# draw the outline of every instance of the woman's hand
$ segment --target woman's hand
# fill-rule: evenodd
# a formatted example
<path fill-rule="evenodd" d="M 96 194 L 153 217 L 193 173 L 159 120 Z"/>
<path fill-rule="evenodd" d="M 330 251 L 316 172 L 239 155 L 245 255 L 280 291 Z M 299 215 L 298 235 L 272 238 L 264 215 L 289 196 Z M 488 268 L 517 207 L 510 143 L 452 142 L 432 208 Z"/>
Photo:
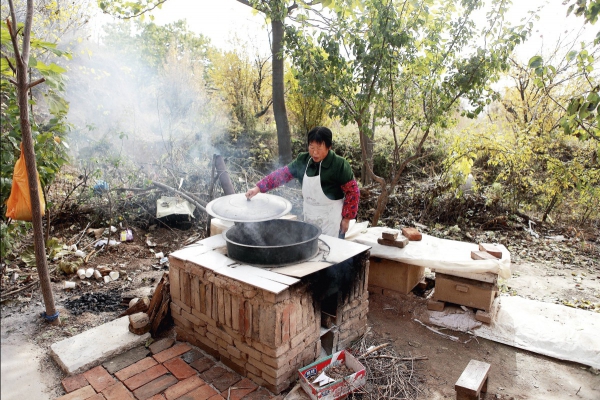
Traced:
<path fill-rule="evenodd" d="M 258 186 L 256 186 L 253 188 L 248 190 L 245 194 L 245 195 L 247 198 L 249 200 L 257 194 L 260 193 L 260 190 Z"/>
<path fill-rule="evenodd" d="M 348 231 L 349 227 L 349 225 L 350 219 L 342 219 L 341 223 L 340 224 L 340 231 L 343 235 L 344 234 Z"/>

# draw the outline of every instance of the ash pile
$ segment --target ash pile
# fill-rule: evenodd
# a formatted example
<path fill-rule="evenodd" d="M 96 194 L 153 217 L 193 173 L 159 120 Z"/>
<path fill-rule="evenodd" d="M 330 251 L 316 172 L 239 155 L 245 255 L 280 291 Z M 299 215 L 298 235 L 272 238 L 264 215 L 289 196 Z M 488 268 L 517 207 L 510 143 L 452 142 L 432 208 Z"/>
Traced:
<path fill-rule="evenodd" d="M 104 312 L 118 311 L 123 309 L 121 302 L 121 293 L 115 290 L 112 290 L 104 293 L 100 292 L 91 292 L 69 299 L 65 301 L 65 306 L 73 315 L 79 315 L 85 312 L 97 313 Z"/>

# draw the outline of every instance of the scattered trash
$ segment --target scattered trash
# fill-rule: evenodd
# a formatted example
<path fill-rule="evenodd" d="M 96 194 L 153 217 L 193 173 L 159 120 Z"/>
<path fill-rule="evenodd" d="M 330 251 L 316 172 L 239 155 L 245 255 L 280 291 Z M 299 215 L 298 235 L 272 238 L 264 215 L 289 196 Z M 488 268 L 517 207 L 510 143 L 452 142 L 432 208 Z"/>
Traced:
<path fill-rule="evenodd" d="M 119 244 L 121 243 L 111 239 L 110 242 L 107 242 L 107 240 L 105 239 L 101 239 L 103 240 L 100 240 L 95 243 L 95 247 L 98 247 L 106 245 L 108 243 L 109 243 L 110 246 L 114 246 Z"/>
<path fill-rule="evenodd" d="M 152 242 L 150 238 L 147 238 L 146 243 L 148 247 L 155 247 L 156 245 L 156 243 Z"/>
<path fill-rule="evenodd" d="M 91 234 L 90 233 L 94 235 L 96 239 L 99 239 L 104 233 L 106 229 L 105 228 L 101 228 L 95 229 L 90 228 L 85 232 L 89 234 Z"/>
<path fill-rule="evenodd" d="M 94 268 L 89 268 L 85 270 L 85 277 L 87 278 L 91 278 L 93 276 L 94 272 Z"/>
<path fill-rule="evenodd" d="M 105 275 L 103 279 L 104 279 L 104 283 L 110 283 L 112 280 L 110 276 L 109 275 Z"/>
<path fill-rule="evenodd" d="M 102 279 L 102 275 L 100 271 L 96 270 L 95 269 L 93 274 L 95 279 L 99 280 Z"/>
<path fill-rule="evenodd" d="M 109 276 L 112 281 L 113 279 L 113 281 L 118 279 L 119 277 L 119 272 L 117 271 L 113 271 L 111 272 L 110 272 L 108 276 Z"/>
<path fill-rule="evenodd" d="M 77 274 L 81 280 L 84 280 L 86 278 L 86 274 L 85 269 L 82 268 L 77 270 Z"/>
<path fill-rule="evenodd" d="M 552 240 L 561 242 L 566 240 L 565 236 L 563 235 L 558 235 L 554 236 L 546 236 L 546 238 Z"/>
<path fill-rule="evenodd" d="M 86 253 L 81 250 L 78 250 L 74 252 L 74 256 L 75 255 L 79 257 L 84 258 L 86 255 Z"/>
<path fill-rule="evenodd" d="M 94 194 L 99 195 L 100 195 L 104 192 L 108 191 L 109 190 L 109 186 L 107 182 L 103 180 L 97 180 L 95 185 L 93 187 Z"/>
<path fill-rule="evenodd" d="M 319 386 L 323 386 L 335 381 L 335 380 L 326 375 L 325 372 L 323 372 L 311 383 L 315 384 L 319 383 Z"/>
<path fill-rule="evenodd" d="M 129 229 L 122 231 L 120 236 L 121 242 L 129 241 L 133 241 L 133 234 L 131 230 Z"/>
<path fill-rule="evenodd" d="M 72 289 L 76 287 L 76 283 L 71 281 L 65 281 L 64 284 L 64 289 Z"/>
<path fill-rule="evenodd" d="M 155 257 L 158 259 L 162 259 L 164 256 L 163 252 L 157 252 L 159 253 L 155 253 Z"/>
<path fill-rule="evenodd" d="M 168 257 L 162 257 L 159 262 L 161 265 L 167 263 L 168 263 L 169 259 L 168 261 Z"/>

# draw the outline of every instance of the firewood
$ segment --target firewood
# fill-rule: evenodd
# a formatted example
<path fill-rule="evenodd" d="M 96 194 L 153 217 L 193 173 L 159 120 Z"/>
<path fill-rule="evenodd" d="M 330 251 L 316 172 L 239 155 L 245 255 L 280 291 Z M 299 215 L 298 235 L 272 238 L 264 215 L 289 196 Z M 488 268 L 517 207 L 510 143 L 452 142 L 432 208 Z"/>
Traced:
<path fill-rule="evenodd" d="M 139 299 L 134 305 L 130 307 L 118 316 L 120 317 L 137 313 L 142 312 L 146 312 L 150 303 L 150 300 L 146 297 Z"/>

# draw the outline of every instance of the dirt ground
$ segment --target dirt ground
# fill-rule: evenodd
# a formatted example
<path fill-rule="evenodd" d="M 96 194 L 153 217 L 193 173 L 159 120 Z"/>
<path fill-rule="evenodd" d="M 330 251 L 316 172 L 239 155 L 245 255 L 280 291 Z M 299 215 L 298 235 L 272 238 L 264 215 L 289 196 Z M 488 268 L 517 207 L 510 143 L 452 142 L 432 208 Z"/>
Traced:
<path fill-rule="evenodd" d="M 451 341 L 430 331 L 412 320 L 426 311 L 426 299 L 410 294 L 401 298 L 393 298 L 372 294 L 370 298 L 369 323 L 373 332 L 384 341 L 392 342 L 398 354 L 405 356 L 428 356 L 427 360 L 415 362 L 415 370 L 421 381 L 419 399 L 455 398 L 454 384 L 469 361 L 475 359 L 491 363 L 491 372 L 486 399 L 600 399 L 600 376 L 596 370 L 574 363 L 564 362 L 465 334 L 452 332 L 462 343 Z M 119 312 L 85 313 L 75 316 L 64 307 L 65 301 L 86 292 L 119 289 L 123 296 L 140 296 L 150 294 L 166 269 L 158 263 L 155 252 L 167 254 L 202 236 L 202 232 L 195 230 L 181 231 L 163 228 L 147 232 L 136 231 L 134 242 L 120 244 L 110 251 L 97 253 L 90 258 L 87 267 L 109 266 L 122 272 L 119 280 L 106 284 L 91 280 L 88 285 L 80 282 L 74 275 L 67 276 L 54 272 L 53 287 L 56 304 L 61 314 L 61 326 L 49 326 L 38 316 L 43 309 L 40 288 L 32 288 L 1 303 L 2 342 L 12 344 L 27 343 L 32 345 L 32 358 L 36 360 L 47 398 L 54 398 L 63 394 L 60 384 L 63 374 L 48 355 L 48 347 L 55 342 L 116 318 Z M 506 281 L 503 290 L 512 294 L 543 301 L 591 307 L 597 313 L 600 300 L 600 269 L 597 256 L 585 257 L 565 262 L 563 255 L 571 249 L 568 244 L 543 241 L 539 246 L 551 249 L 562 245 L 555 258 L 542 255 L 534 260 L 523 256 L 523 246 L 508 247 L 515 253 L 512 278 Z M 65 278 L 79 283 L 76 289 L 67 291 L 63 288 Z M 85 237 L 82 246 L 94 239 Z M 19 267 L 21 274 L 29 272 L 23 267 Z M 78 231 L 73 229 L 72 237 L 79 236 Z M 150 248 L 147 243 L 148 239 L 156 245 Z"/>

